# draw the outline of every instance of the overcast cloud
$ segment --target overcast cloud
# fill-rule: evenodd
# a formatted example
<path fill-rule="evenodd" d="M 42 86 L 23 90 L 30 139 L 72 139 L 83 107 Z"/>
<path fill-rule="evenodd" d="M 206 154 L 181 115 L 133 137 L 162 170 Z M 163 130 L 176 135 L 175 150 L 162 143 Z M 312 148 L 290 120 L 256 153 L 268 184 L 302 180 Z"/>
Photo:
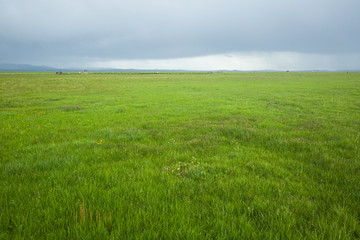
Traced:
<path fill-rule="evenodd" d="M 342 69 L 360 69 L 360 13 L 360 1 L 356 0 L 221 0 L 133 0 L 129 1 L 107 0 L 98 1 L 88 0 L 0 0 L 0 63 L 24 63 L 46 65 L 61 67 L 97 67 L 180 69 L 198 70 L 225 69 L 252 70 L 261 69 L 327 69 L 331 70 Z"/>

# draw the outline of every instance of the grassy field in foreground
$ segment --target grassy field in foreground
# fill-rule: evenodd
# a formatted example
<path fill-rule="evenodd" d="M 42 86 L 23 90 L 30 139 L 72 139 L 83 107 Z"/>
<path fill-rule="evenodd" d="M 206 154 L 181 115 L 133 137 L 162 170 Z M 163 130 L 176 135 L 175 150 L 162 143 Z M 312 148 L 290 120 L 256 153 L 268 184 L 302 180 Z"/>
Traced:
<path fill-rule="evenodd" d="M 360 239 L 360 73 L 217 73 L 213 74 L 189 73 L 132 74 L 116 74 L 61 75 L 35 74 L 28 75 L 0 74 L 0 239 L 282 239 Z"/>

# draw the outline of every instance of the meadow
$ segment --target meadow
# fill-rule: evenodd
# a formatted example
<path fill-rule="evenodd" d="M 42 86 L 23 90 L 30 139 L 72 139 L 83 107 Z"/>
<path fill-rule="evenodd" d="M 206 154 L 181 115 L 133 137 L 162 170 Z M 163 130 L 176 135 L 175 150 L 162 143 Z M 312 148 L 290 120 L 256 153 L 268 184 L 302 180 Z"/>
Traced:
<path fill-rule="evenodd" d="M 360 239 L 360 73 L 139 73 L 61 75 L 36 73 L 32 74 L 0 74 L 0 239 Z"/>

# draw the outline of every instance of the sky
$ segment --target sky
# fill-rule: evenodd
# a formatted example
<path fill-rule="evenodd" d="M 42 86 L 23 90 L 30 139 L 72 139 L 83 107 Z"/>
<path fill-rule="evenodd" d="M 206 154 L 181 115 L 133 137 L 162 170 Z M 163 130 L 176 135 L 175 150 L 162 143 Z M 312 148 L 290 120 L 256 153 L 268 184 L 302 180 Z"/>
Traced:
<path fill-rule="evenodd" d="M 196 0 L 101 0 L 0 0 L 0 63 L 43 65 L 64 68 L 72 67 L 91 68 L 101 67 L 112 68 L 213 70 L 329 70 L 360 69 L 360 0 Z"/>

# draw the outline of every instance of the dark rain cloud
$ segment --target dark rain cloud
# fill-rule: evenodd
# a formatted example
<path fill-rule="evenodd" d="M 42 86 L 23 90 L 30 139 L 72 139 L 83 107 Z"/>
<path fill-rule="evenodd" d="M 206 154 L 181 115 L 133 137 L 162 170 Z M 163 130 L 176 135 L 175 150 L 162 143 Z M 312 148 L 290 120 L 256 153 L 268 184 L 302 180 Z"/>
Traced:
<path fill-rule="evenodd" d="M 106 0 L 100 1 L 86 0 L 32 0 L 0 0 L 0 62 L 27 63 L 54 63 L 74 59 L 100 59 L 104 60 L 119 59 L 155 59 L 188 57 L 231 52 L 242 52 L 251 51 L 274 52 L 284 51 L 323 54 L 337 54 L 360 53 L 360 13 L 360 0 L 305 0 L 301 1 L 289 0 L 221 0 L 155 0 L 151 1 L 139 0 L 126 1 Z"/>

